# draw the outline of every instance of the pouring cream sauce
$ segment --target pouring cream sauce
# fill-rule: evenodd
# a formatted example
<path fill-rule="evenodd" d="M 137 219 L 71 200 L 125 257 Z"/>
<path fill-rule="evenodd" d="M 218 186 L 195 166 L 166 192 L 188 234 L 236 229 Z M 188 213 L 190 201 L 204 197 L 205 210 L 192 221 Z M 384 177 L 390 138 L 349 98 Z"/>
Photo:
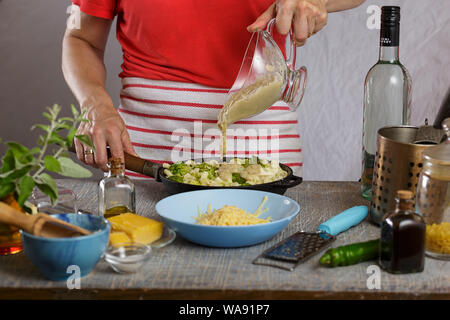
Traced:
<path fill-rule="evenodd" d="M 255 82 L 233 94 L 226 102 L 220 112 L 218 118 L 218 126 L 222 133 L 222 157 L 226 156 L 226 145 L 227 141 L 226 136 L 226 131 L 228 126 L 239 120 L 251 117 L 264 111 L 280 99 L 283 85 L 283 80 L 281 75 L 276 72 L 271 72 L 255 80 Z M 273 70 L 273 66 L 267 65 L 266 68 L 269 72 Z"/>

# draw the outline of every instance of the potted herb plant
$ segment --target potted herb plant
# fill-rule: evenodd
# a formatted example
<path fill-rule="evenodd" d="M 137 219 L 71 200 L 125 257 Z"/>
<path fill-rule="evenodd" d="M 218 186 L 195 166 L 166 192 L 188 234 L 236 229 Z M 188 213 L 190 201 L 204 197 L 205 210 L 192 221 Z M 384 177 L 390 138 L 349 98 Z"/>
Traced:
<path fill-rule="evenodd" d="M 44 112 L 43 116 L 48 120 L 48 124 L 37 124 L 33 126 L 32 130 L 38 129 L 42 131 L 38 138 L 37 146 L 30 149 L 17 142 L 6 142 L 7 150 L 1 159 L 0 178 L 0 200 L 26 214 L 32 212 L 28 199 L 35 188 L 46 194 L 54 205 L 58 200 L 58 186 L 50 174 L 55 173 L 64 177 L 85 178 L 92 176 L 90 171 L 73 161 L 69 156 L 68 150 L 72 145 L 75 138 L 94 149 L 93 143 L 88 135 L 76 135 L 78 125 L 82 122 L 89 122 L 84 117 L 84 112 L 80 112 L 72 105 L 72 117 L 60 117 L 61 106 L 55 104 Z M 8 225 L 0 224 L 0 255 L 18 252 L 22 250 L 19 232 L 16 228 Z"/>

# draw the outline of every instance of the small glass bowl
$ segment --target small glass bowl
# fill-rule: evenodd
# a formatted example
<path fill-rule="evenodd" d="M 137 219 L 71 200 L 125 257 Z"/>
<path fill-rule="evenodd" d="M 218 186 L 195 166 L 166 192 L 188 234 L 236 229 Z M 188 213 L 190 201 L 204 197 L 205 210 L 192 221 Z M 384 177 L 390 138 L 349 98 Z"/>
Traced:
<path fill-rule="evenodd" d="M 122 243 L 110 245 L 105 253 L 105 260 L 111 267 L 115 271 L 119 273 L 134 273 L 138 271 L 145 263 L 148 259 L 151 253 L 151 247 L 147 245 L 140 243 L 132 242 L 127 243 Z"/>

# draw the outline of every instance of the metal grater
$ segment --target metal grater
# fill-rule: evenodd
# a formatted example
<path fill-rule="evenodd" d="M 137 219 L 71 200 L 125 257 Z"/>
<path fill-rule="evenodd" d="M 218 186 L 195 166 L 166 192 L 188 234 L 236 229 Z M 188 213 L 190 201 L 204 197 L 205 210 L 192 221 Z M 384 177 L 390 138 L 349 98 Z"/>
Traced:
<path fill-rule="evenodd" d="M 307 232 L 301 231 L 294 234 L 263 252 L 263 253 L 253 260 L 253 264 L 270 266 L 279 268 L 290 271 L 293 271 L 298 265 L 306 260 L 319 251 L 323 249 L 333 242 L 336 238 L 323 232 Z"/>

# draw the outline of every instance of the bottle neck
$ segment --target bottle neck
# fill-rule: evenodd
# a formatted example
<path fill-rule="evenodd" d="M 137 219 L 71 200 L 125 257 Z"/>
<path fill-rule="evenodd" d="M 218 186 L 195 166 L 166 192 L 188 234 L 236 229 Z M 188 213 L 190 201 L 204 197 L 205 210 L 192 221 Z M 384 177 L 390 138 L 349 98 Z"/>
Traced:
<path fill-rule="evenodd" d="M 414 203 L 413 199 L 396 199 L 396 210 L 394 211 L 398 212 L 402 211 L 403 212 L 408 212 L 413 213 L 414 211 Z"/>
<path fill-rule="evenodd" d="M 394 62 L 399 60 L 399 45 L 400 27 L 399 23 L 386 22 L 382 22 L 380 32 L 380 44 L 379 61 Z"/>
<path fill-rule="evenodd" d="M 108 174 L 108 177 L 124 177 L 125 173 L 123 167 L 118 167 L 114 168 L 110 168 L 110 170 Z"/>
<path fill-rule="evenodd" d="M 397 45 L 396 47 L 380 46 L 379 59 L 379 61 L 388 62 L 394 62 L 399 61 L 399 48 Z"/>

